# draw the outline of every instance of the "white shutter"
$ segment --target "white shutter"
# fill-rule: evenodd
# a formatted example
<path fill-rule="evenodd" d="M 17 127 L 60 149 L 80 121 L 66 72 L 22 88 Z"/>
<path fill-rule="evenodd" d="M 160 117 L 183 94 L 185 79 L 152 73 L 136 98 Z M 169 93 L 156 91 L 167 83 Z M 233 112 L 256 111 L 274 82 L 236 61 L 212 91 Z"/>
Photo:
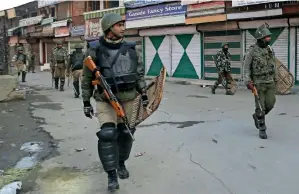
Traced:
<path fill-rule="evenodd" d="M 246 47 L 245 54 L 247 52 L 251 45 L 255 44 L 256 43 L 256 39 L 254 38 L 255 37 L 251 35 L 247 29 L 246 31 Z"/>
<path fill-rule="evenodd" d="M 279 36 L 272 46 L 273 49 L 278 60 L 283 63 L 285 67 L 288 67 L 288 28 L 285 28 L 281 34 Z"/>
<path fill-rule="evenodd" d="M 177 39 L 175 35 L 174 35 L 172 36 L 171 37 L 171 76 L 172 76 L 178 66 L 182 56 L 184 52 L 184 50 L 183 48 Z"/>
<path fill-rule="evenodd" d="M 162 43 L 161 44 L 158 50 L 158 53 L 163 65 L 164 65 L 166 69 L 169 76 L 170 76 L 171 72 L 171 59 L 170 55 L 171 51 L 170 42 L 171 36 L 165 36 Z"/>
<path fill-rule="evenodd" d="M 145 55 L 145 63 L 146 75 L 148 71 L 149 70 L 153 60 L 156 54 L 156 50 L 155 48 L 151 42 L 152 41 L 148 38 L 150 37 L 145 37 L 145 53 L 144 51 Z"/>
<path fill-rule="evenodd" d="M 297 57 L 296 72 L 296 80 L 299 81 L 299 28 L 297 28 Z"/>

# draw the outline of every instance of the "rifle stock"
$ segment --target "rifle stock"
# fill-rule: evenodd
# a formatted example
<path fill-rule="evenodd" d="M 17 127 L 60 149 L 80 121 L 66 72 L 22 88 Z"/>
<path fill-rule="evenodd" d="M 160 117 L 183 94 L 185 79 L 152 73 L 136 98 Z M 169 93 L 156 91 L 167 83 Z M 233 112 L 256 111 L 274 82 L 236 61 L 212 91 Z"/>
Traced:
<path fill-rule="evenodd" d="M 134 140 L 134 138 L 132 134 L 130 129 L 128 127 L 128 121 L 125 112 L 123 108 L 119 102 L 116 97 L 112 92 L 109 85 L 108 85 L 106 81 L 97 68 L 94 62 L 90 56 L 88 56 L 84 61 L 84 65 L 91 71 L 95 73 L 96 78 L 97 79 L 92 81 L 94 86 L 99 84 L 103 88 L 104 92 L 105 95 L 111 105 L 116 112 L 118 116 L 122 118 L 133 140 Z"/>

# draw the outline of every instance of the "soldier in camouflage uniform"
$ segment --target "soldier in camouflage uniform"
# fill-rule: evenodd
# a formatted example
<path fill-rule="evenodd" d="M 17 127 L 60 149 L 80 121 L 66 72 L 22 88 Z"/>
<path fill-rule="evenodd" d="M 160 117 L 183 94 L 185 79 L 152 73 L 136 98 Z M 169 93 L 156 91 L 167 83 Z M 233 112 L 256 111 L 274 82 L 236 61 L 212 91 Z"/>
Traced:
<path fill-rule="evenodd" d="M 73 52 L 70 56 L 69 64 L 67 70 L 67 77 L 69 77 L 70 70 L 72 73 L 73 78 L 73 82 L 74 92 L 75 98 L 78 98 L 80 95 L 79 85 L 81 76 L 82 75 L 83 61 L 85 59 L 85 55 L 82 50 L 83 47 L 79 44 L 76 44 L 75 47 L 76 51 Z"/>
<path fill-rule="evenodd" d="M 228 88 L 232 80 L 231 73 L 231 66 L 230 59 L 231 61 L 231 56 L 228 50 L 229 46 L 229 44 L 227 43 L 222 43 L 221 48 L 222 46 L 221 50 L 218 51 L 216 55 L 216 67 L 218 70 L 218 77 L 217 81 L 213 85 L 211 90 L 214 95 L 215 93 L 215 91 L 219 84 L 221 84 L 224 80 L 222 79 L 225 79 L 226 83 L 226 93 L 227 95 L 231 95 L 230 88 Z"/>
<path fill-rule="evenodd" d="M 59 80 L 60 78 L 60 91 L 64 91 L 65 77 L 66 72 L 66 68 L 68 64 L 68 52 L 66 48 L 64 47 L 63 46 L 61 41 L 57 43 L 57 47 L 55 47 L 52 51 L 50 66 L 52 70 L 52 73 L 54 73 L 55 89 L 58 89 Z"/>
<path fill-rule="evenodd" d="M 260 98 L 260 102 L 262 107 L 262 112 L 259 107 L 258 102 L 255 102 L 256 106 L 255 113 L 253 114 L 253 118 L 256 126 L 259 131 L 259 137 L 262 139 L 267 139 L 266 129 L 267 129 L 265 122 L 265 117 L 273 108 L 275 104 L 276 100 L 275 94 L 276 92 L 276 88 L 277 76 L 275 58 L 273 51 L 270 46 L 271 37 L 271 33 L 266 24 L 262 24 L 255 32 L 256 43 L 250 47 L 245 57 L 244 66 L 244 73 L 245 83 L 249 90 L 253 90 L 254 86 L 257 88 L 258 94 Z"/>
<path fill-rule="evenodd" d="M 104 34 L 98 41 L 89 43 L 90 47 L 86 55 L 91 56 L 115 94 L 123 105 L 129 121 L 132 114 L 133 99 L 137 96 L 138 93 L 142 94 L 142 100 L 145 107 L 148 103 L 148 99 L 146 93 L 146 84 L 144 76 L 145 72 L 144 67 L 135 49 L 136 44 L 124 41 L 124 21 L 120 15 L 111 13 L 104 16 L 101 23 Z M 92 118 L 93 113 L 93 109 L 90 103 L 90 98 L 93 96 L 96 101 L 96 107 L 101 130 L 96 133 L 98 140 L 98 153 L 104 169 L 108 175 L 108 191 L 119 189 L 118 179 L 117 175 L 122 179 L 128 179 L 129 173 L 125 166 L 125 162 L 129 157 L 133 143 L 128 131 L 121 119 L 117 117 L 116 112 L 108 102 L 104 96 L 102 88 L 99 85 L 95 91 L 91 83 L 94 77 L 91 71 L 85 65 L 83 68 L 82 93 L 85 116 Z M 115 57 L 116 59 L 113 66 L 112 62 Z M 133 134 L 136 129 L 132 129 Z M 120 54 L 116 57 L 117 53 Z"/>
<path fill-rule="evenodd" d="M 36 55 L 33 49 L 32 47 L 28 55 L 29 62 L 28 71 L 29 73 L 31 69 L 32 73 L 35 73 L 35 61 Z"/>
<path fill-rule="evenodd" d="M 26 77 L 27 69 L 29 64 L 29 60 L 27 55 L 23 53 L 23 47 L 19 46 L 18 48 L 17 46 L 17 54 L 13 56 L 12 60 L 13 66 L 17 68 L 18 72 L 18 76 L 20 76 L 22 73 L 22 82 L 26 82 Z"/>

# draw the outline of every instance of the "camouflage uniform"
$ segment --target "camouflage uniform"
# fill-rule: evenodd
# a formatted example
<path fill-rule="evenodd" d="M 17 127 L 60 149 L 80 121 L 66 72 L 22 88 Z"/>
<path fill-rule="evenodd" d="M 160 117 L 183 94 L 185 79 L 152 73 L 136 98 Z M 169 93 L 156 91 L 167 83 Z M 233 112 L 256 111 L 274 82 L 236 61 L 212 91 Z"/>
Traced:
<path fill-rule="evenodd" d="M 122 37 L 115 40 L 111 40 L 106 36 L 113 25 L 123 21 L 122 17 L 118 14 L 106 14 L 103 18 L 101 23 L 105 36 L 100 37 L 100 40 L 89 43 L 89 49 L 85 56 L 91 56 L 114 93 L 123 105 L 129 121 L 132 114 L 132 108 L 133 100 L 140 92 L 145 106 L 148 102 L 148 101 L 145 91 L 146 84 L 144 76 L 145 72 L 144 67 L 137 55 L 135 48 L 135 43 L 124 42 Z M 108 190 L 114 190 L 119 188 L 117 173 L 120 179 L 125 179 L 129 177 L 129 173 L 125 166 L 125 162 L 129 157 L 133 143 L 128 131 L 121 119 L 117 116 L 115 111 L 107 101 L 100 86 L 99 85 L 95 91 L 91 83 L 94 77 L 91 71 L 85 66 L 83 68 L 82 93 L 84 108 L 84 115 L 91 118 L 93 113 L 93 109 L 90 103 L 90 98 L 93 96 L 96 101 L 96 107 L 98 115 L 98 119 L 101 125 L 101 130 L 96 133 L 98 140 L 98 153 L 104 169 L 108 175 Z M 113 66 L 111 68 L 111 62 L 114 58 L 122 46 L 127 49 L 120 52 L 119 56 Z M 132 133 L 134 133 L 136 129 L 132 129 Z M 112 29 L 110 33 L 114 33 Z"/>
<path fill-rule="evenodd" d="M 66 48 L 64 47 L 60 47 L 62 48 L 55 47 L 52 51 L 51 59 L 50 62 L 50 66 L 52 70 L 52 73 L 54 73 L 55 89 L 58 89 L 59 80 L 60 78 L 60 91 L 64 91 L 65 77 L 66 71 L 65 71 L 68 64 L 68 52 Z M 57 43 L 62 45 L 62 42 Z"/>
<path fill-rule="evenodd" d="M 32 48 L 28 55 L 29 62 L 28 71 L 29 73 L 30 71 L 31 69 L 33 74 L 34 72 L 35 74 L 35 61 L 36 55 L 33 49 Z"/>
<path fill-rule="evenodd" d="M 69 77 L 70 70 L 72 73 L 73 81 L 73 85 L 75 98 L 78 98 L 80 94 L 79 85 L 82 74 L 83 62 L 85 58 L 85 54 L 82 52 L 82 48 L 83 48 L 80 44 L 76 44 L 75 47 L 76 51 L 73 52 L 70 56 L 69 64 L 67 70 L 67 77 Z"/>
<path fill-rule="evenodd" d="M 271 36 L 271 33 L 267 26 L 264 24 L 256 30 L 255 37 L 258 41 L 253 45 L 251 46 L 247 52 L 244 63 L 244 73 L 245 83 L 250 90 L 255 86 L 258 92 L 260 98 L 260 102 L 263 110 L 260 111 L 258 102 L 255 102 L 256 106 L 255 113 L 253 114 L 253 118 L 256 126 L 260 132 L 260 138 L 265 139 L 267 138 L 265 121 L 265 117 L 273 108 L 275 104 L 276 100 L 275 93 L 276 95 L 276 88 L 277 76 L 275 58 L 273 51 L 269 45 L 270 43 L 265 41 L 265 37 Z"/>
<path fill-rule="evenodd" d="M 18 53 L 17 54 L 13 56 L 12 61 L 14 67 L 17 68 L 18 74 L 19 77 L 20 75 L 21 73 L 22 75 L 22 82 L 26 82 L 26 75 L 29 62 L 28 56 L 27 55 L 23 53 L 23 49 L 22 47 L 18 47 L 17 50 Z"/>
<path fill-rule="evenodd" d="M 231 71 L 231 62 L 230 64 L 231 56 L 229 52 L 229 51 L 224 48 L 225 45 L 230 45 L 227 43 L 222 43 L 222 47 L 221 50 L 218 51 L 216 55 L 216 67 L 218 70 L 218 78 L 217 80 L 212 87 L 212 93 L 215 94 L 215 90 L 217 89 L 218 85 L 222 83 L 224 81 L 226 81 L 225 90 L 226 88 L 226 94 L 228 95 L 233 94 L 230 92 L 230 88 L 227 87 L 229 87 L 231 82 L 232 82 Z M 226 80 L 223 80 L 224 79 Z"/>

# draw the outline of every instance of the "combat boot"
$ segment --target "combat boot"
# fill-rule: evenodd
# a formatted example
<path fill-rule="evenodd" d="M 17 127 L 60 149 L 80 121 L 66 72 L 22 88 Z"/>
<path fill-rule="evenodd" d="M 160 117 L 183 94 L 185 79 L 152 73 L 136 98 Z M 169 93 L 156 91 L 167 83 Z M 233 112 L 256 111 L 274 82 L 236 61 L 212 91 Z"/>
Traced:
<path fill-rule="evenodd" d="M 267 139 L 267 137 L 266 130 L 260 130 L 259 133 L 259 137 L 262 139 Z"/>
<path fill-rule="evenodd" d="M 54 78 L 55 89 L 59 90 L 58 89 L 59 81 L 59 78 Z"/>
<path fill-rule="evenodd" d="M 113 191 L 119 189 L 119 185 L 117 175 L 116 170 L 114 170 L 106 172 L 108 173 L 108 189 L 109 191 Z"/>
<path fill-rule="evenodd" d="M 254 112 L 253 117 L 255 124 L 256 128 L 259 129 L 259 137 L 262 139 L 267 139 L 267 135 L 266 132 L 267 128 L 265 122 L 265 118 L 264 116 L 259 118 L 258 117 L 256 113 L 255 114 Z"/>
<path fill-rule="evenodd" d="M 64 80 L 64 78 L 60 78 L 60 91 L 64 91 L 65 78 Z"/>
<path fill-rule="evenodd" d="M 125 161 L 120 161 L 119 163 L 119 167 L 117 171 L 118 175 L 120 179 L 125 179 L 129 178 L 129 174 L 128 170 L 127 170 L 125 165 Z"/>
<path fill-rule="evenodd" d="M 22 82 L 26 82 L 26 79 L 25 81 L 26 77 L 26 72 L 24 70 L 22 73 Z"/>

